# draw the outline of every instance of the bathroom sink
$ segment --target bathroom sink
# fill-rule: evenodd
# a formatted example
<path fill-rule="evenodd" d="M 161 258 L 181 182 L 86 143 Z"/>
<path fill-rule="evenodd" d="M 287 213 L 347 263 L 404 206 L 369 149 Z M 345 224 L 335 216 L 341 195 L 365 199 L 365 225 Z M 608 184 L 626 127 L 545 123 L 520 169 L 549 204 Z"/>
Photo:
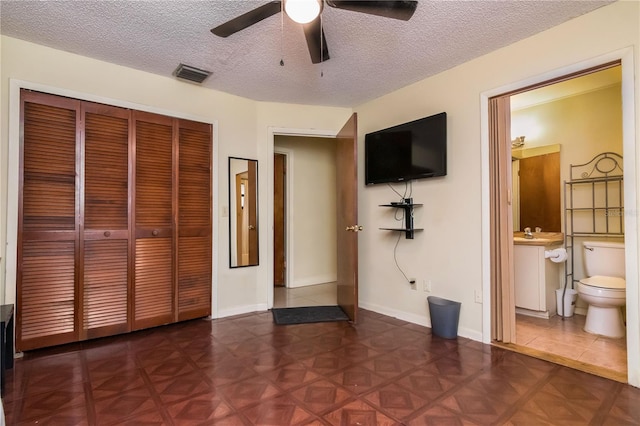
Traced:
<path fill-rule="evenodd" d="M 533 238 L 525 238 L 524 232 L 514 232 L 514 243 L 522 245 L 558 245 L 564 243 L 564 234 L 560 232 L 532 232 Z"/>

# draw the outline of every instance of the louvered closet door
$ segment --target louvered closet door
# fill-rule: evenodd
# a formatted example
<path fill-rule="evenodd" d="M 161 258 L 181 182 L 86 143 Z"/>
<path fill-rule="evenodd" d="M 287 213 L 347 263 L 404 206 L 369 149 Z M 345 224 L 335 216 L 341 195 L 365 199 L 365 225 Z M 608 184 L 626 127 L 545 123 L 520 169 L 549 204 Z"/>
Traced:
<path fill-rule="evenodd" d="M 211 133 L 212 125 L 179 120 L 179 144 L 178 153 L 179 161 L 178 184 L 178 283 L 178 321 L 211 315 L 212 262 L 211 181 L 211 148 L 212 144 Z"/>
<path fill-rule="evenodd" d="M 134 111 L 135 156 L 135 239 L 134 248 L 135 258 L 133 320 L 133 329 L 139 329 L 174 322 L 173 231 L 173 149 L 173 127 L 172 118 Z"/>
<path fill-rule="evenodd" d="M 77 337 L 75 306 L 77 302 L 76 273 L 76 261 L 78 248 L 77 233 L 78 194 L 77 189 L 77 132 L 80 102 L 69 99 L 21 91 L 21 119 L 22 127 L 18 229 L 17 316 L 16 348 L 20 351 L 75 341 Z"/>
<path fill-rule="evenodd" d="M 102 105 L 84 103 L 83 107 L 85 127 L 84 138 L 84 198 L 82 244 L 82 281 L 80 286 L 82 305 L 82 338 L 102 337 L 128 331 L 128 293 L 129 273 L 128 261 L 129 239 L 128 179 L 129 121 L 130 111 L 124 109 Z"/>

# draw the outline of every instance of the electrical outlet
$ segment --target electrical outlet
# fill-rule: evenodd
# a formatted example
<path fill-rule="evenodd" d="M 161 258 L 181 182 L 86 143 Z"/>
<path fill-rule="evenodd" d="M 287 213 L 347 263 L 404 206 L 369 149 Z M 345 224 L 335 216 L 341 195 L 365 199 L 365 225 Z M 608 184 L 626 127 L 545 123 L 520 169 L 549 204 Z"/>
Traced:
<path fill-rule="evenodd" d="M 417 290 L 416 278 L 409 278 L 409 282 L 412 290 Z"/>
<path fill-rule="evenodd" d="M 430 292 L 432 291 L 431 280 L 428 280 L 424 279 L 423 282 L 423 291 L 426 292 Z"/>
<path fill-rule="evenodd" d="M 477 303 L 481 304 L 482 302 L 482 292 L 479 290 L 475 290 L 474 294 L 475 298 L 475 303 Z"/>

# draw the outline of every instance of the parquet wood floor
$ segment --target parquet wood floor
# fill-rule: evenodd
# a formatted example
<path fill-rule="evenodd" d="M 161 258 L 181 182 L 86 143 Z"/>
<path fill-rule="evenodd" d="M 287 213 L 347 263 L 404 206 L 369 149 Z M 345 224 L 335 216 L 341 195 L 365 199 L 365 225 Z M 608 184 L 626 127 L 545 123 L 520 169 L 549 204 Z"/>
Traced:
<path fill-rule="evenodd" d="M 195 320 L 124 335 L 27 353 L 8 372 L 3 401 L 8 425 L 369 425 L 637 425 L 640 421 L 640 389 L 510 351 L 461 338 L 448 340 L 432 336 L 429 329 L 361 309 L 360 324 L 354 325 L 344 322 L 282 326 L 274 325 L 270 311 L 216 320 Z"/>

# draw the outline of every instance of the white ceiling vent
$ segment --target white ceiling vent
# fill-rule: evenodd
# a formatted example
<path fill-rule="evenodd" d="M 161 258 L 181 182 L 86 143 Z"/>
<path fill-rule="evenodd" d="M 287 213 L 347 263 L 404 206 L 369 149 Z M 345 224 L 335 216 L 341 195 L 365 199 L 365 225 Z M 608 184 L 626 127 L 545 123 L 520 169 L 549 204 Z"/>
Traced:
<path fill-rule="evenodd" d="M 210 71 L 200 69 L 184 64 L 180 64 L 172 74 L 178 78 L 197 83 L 201 83 L 208 77 L 212 74 Z"/>

